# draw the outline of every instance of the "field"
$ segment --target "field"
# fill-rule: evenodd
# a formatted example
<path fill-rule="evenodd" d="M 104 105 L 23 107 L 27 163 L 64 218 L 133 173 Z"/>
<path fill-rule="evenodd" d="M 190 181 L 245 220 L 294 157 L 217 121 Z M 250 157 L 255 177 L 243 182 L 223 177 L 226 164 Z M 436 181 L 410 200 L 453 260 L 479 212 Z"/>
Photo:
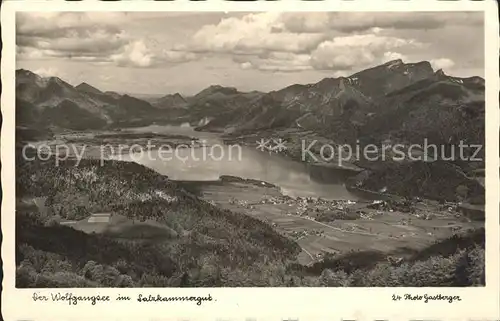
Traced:
<path fill-rule="evenodd" d="M 76 167 L 74 161 L 66 161 L 58 168 L 46 162 L 19 162 L 16 171 L 16 192 L 18 199 L 16 210 L 17 273 L 16 286 L 33 288 L 48 287 L 148 287 L 341 286 L 461 286 L 484 283 L 484 230 L 481 222 L 471 222 L 458 212 L 453 204 L 416 203 L 411 212 L 395 203 L 388 209 L 386 202 L 366 202 L 332 201 L 286 197 L 273 185 L 258 181 L 227 177 L 215 182 L 187 182 L 171 181 L 166 177 L 133 162 L 105 161 L 101 167 L 98 160 L 84 160 Z M 429 282 L 428 273 L 437 275 Z M 464 230 L 480 227 L 471 233 Z"/>
<path fill-rule="evenodd" d="M 456 208 L 444 206 L 432 201 L 423 201 L 417 204 L 414 214 L 397 211 L 385 211 L 369 208 L 373 201 L 363 201 L 337 205 L 339 212 L 347 211 L 359 215 L 357 219 L 335 219 L 329 222 L 317 221 L 318 217 L 326 211 L 324 202 L 308 199 L 293 200 L 282 196 L 278 188 L 239 182 L 184 182 L 186 187 L 196 191 L 202 199 L 212 202 L 225 209 L 254 217 L 269 224 L 280 233 L 296 241 L 302 249 L 302 253 L 298 256 L 298 262 L 307 265 L 320 260 L 326 253 L 341 254 L 353 251 L 375 251 L 405 257 L 434 243 L 438 240 L 445 239 L 457 233 L 484 226 L 484 222 L 469 220 L 461 216 Z"/>

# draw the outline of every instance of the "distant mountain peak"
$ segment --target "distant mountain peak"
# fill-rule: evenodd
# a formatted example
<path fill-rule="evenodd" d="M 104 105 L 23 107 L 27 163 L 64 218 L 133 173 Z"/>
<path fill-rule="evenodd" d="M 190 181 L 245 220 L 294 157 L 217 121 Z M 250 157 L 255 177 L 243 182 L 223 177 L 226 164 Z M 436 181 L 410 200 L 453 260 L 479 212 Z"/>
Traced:
<path fill-rule="evenodd" d="M 168 94 L 154 101 L 153 104 L 157 107 L 162 108 L 179 107 L 183 107 L 187 105 L 187 101 L 186 100 L 181 94 L 177 93 L 173 94 Z"/>
<path fill-rule="evenodd" d="M 122 95 L 114 91 L 107 91 L 103 93 L 105 94 L 103 95 L 105 95 L 113 99 L 118 100 L 120 99 Z"/>
<path fill-rule="evenodd" d="M 230 87 L 218 85 L 212 85 L 208 87 L 209 90 L 216 91 L 234 91 L 236 92 L 238 90 L 234 87 Z"/>
<path fill-rule="evenodd" d="M 16 75 L 17 73 L 31 75 L 36 75 L 36 74 L 29 70 L 21 68 L 22 69 L 17 69 L 16 71 Z"/>
<path fill-rule="evenodd" d="M 172 95 L 173 98 L 178 99 L 183 99 L 181 100 L 185 101 L 184 97 L 179 93 L 176 93 Z"/>
<path fill-rule="evenodd" d="M 473 77 L 468 78 L 470 82 L 477 84 L 479 84 L 483 86 L 485 85 L 485 79 L 481 77 L 477 76 L 473 76 Z"/>
<path fill-rule="evenodd" d="M 197 97 L 207 96 L 218 93 L 225 95 L 228 95 L 237 94 L 238 90 L 234 87 L 226 87 L 219 85 L 210 85 L 210 86 L 204 89 L 194 96 Z"/>
<path fill-rule="evenodd" d="M 103 94 L 103 92 L 96 88 L 92 86 L 85 82 L 82 82 L 82 83 L 75 87 L 78 91 L 87 93 L 96 94 Z"/>
<path fill-rule="evenodd" d="M 395 59 L 390 61 L 389 61 L 383 64 L 385 66 L 389 67 L 393 67 L 401 65 L 402 65 L 405 63 L 401 60 L 403 59 Z"/>
<path fill-rule="evenodd" d="M 61 79 L 60 78 L 55 76 L 52 76 L 47 78 L 49 81 L 50 82 L 52 82 L 60 84 L 67 83 Z"/>
<path fill-rule="evenodd" d="M 41 87 L 52 86 L 52 88 L 58 87 L 75 88 L 65 81 L 58 77 L 54 76 L 47 77 L 43 77 L 29 70 L 23 69 L 17 69 L 16 72 L 16 82 L 22 82 L 27 80 L 28 82 L 34 81 L 34 83 Z"/>
<path fill-rule="evenodd" d="M 435 74 L 437 76 L 447 76 L 442 69 L 440 69 L 436 71 Z"/>
<path fill-rule="evenodd" d="M 37 74 L 29 70 L 25 69 L 19 69 L 17 70 L 16 71 L 16 81 L 18 81 L 24 78 L 25 79 L 30 79 L 39 82 L 41 82 L 43 78 Z"/>
<path fill-rule="evenodd" d="M 349 84 L 356 86 L 357 89 L 367 96 L 372 98 L 382 96 L 390 92 L 398 90 L 413 83 L 431 76 L 435 73 L 429 62 L 425 61 L 414 63 L 405 63 L 400 59 L 396 59 L 374 67 L 357 72 L 349 77 Z"/>

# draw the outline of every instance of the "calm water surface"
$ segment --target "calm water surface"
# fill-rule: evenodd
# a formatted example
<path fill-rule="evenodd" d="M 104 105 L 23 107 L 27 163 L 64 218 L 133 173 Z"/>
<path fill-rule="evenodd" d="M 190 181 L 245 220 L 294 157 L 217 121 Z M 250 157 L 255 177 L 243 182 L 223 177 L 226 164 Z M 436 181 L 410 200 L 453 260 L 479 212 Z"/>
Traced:
<path fill-rule="evenodd" d="M 346 178 L 353 174 L 345 171 L 310 165 L 288 159 L 278 155 L 262 152 L 254 148 L 247 146 L 224 145 L 222 141 L 217 134 L 194 131 L 190 126 L 164 126 L 154 125 L 140 128 L 126 129 L 129 131 L 149 133 L 174 134 L 195 137 L 206 141 L 206 147 L 179 149 L 170 153 L 164 153 L 162 158 L 158 151 L 151 151 L 149 156 L 145 153 L 141 158 L 139 154 L 123 156 L 122 160 L 129 161 L 135 161 L 164 175 L 174 180 L 207 181 L 216 180 L 223 175 L 228 175 L 265 181 L 280 187 L 284 194 L 294 197 L 319 197 L 331 199 L 356 199 L 357 197 L 348 192 L 344 185 Z"/>

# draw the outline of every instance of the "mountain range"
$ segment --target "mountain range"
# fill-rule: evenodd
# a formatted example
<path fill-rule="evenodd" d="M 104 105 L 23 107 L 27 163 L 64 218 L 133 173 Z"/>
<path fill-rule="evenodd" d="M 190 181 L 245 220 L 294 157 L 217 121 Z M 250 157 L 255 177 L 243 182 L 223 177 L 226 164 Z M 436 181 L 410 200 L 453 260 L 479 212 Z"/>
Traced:
<path fill-rule="evenodd" d="M 208 124 L 202 129 L 217 131 L 249 131 L 286 127 L 295 127 L 317 132 L 338 142 L 352 142 L 360 138 L 368 140 L 375 135 L 378 141 L 392 138 L 406 142 L 419 138 L 430 137 L 436 142 L 451 143 L 459 137 L 475 137 L 475 141 L 484 135 L 484 79 L 479 77 L 461 78 L 445 75 L 442 70 L 434 71 L 429 62 L 410 63 L 406 64 L 398 59 L 354 74 L 348 77 L 326 78 L 314 84 L 302 85 L 294 85 L 257 97 L 243 108 L 229 110 Z"/>
<path fill-rule="evenodd" d="M 191 97 L 184 97 L 179 94 L 168 94 L 160 98 L 145 100 L 112 92 L 104 92 L 86 83 L 74 87 L 57 77 L 44 78 L 30 71 L 21 69 L 16 71 L 16 98 L 17 126 L 60 128 L 80 130 L 163 122 L 174 122 L 180 119 L 196 124 L 202 119 L 207 119 L 199 130 L 230 132 L 242 132 L 294 127 L 300 129 L 313 131 L 337 142 L 372 141 L 379 142 L 385 140 L 407 143 L 427 138 L 433 142 L 451 144 L 465 138 L 472 143 L 484 141 L 484 102 L 485 80 L 479 77 L 461 78 L 447 75 L 441 70 L 434 71 L 429 62 L 405 63 L 399 59 L 355 73 L 348 77 L 326 78 L 314 84 L 295 84 L 279 90 L 267 93 L 259 92 L 241 92 L 231 87 L 211 86 Z"/>
<path fill-rule="evenodd" d="M 159 108 L 170 108 L 174 107 L 179 108 L 186 107 L 188 103 L 184 97 L 178 93 L 174 93 L 176 94 L 169 94 L 162 97 L 161 98 L 152 100 L 151 103 L 155 106 Z"/>
<path fill-rule="evenodd" d="M 56 77 L 42 77 L 28 70 L 21 69 L 16 71 L 16 124 L 29 127 L 43 126 L 78 130 L 97 129 L 113 125 L 141 120 L 153 119 L 161 115 L 160 111 L 147 102 L 130 96 L 109 92 L 105 93 L 88 84 L 83 83 L 75 87 Z"/>

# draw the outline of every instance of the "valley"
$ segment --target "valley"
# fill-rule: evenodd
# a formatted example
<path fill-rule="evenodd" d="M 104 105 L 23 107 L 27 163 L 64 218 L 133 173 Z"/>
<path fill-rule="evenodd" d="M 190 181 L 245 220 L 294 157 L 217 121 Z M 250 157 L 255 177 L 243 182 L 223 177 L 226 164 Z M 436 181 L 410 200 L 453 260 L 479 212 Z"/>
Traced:
<path fill-rule="evenodd" d="M 390 202 L 363 199 L 359 200 L 331 201 L 314 198 L 291 198 L 282 195 L 276 187 L 265 187 L 261 185 L 235 181 L 227 181 L 223 178 L 221 182 L 181 182 L 186 189 L 196 191 L 200 198 L 225 209 L 253 217 L 265 222 L 273 227 L 281 234 L 296 241 L 302 250 L 297 259 L 300 264 L 307 265 L 320 261 L 326 253 L 340 255 L 353 251 L 374 251 L 382 253 L 389 253 L 396 257 L 404 258 L 433 244 L 436 240 L 448 238 L 455 234 L 483 227 L 482 221 L 471 221 L 461 215 L 454 204 L 440 204 L 430 201 L 422 201 L 407 207 L 393 209 Z"/>
<path fill-rule="evenodd" d="M 456 157 L 433 161 L 411 160 L 412 153 L 397 161 L 356 157 L 325 160 L 321 146 L 359 145 L 362 149 L 369 145 L 421 144 L 424 139 L 449 151 L 464 140 L 469 144 L 484 144 L 484 79 L 477 77 L 459 79 L 433 70 L 428 62 L 406 64 L 398 59 L 345 77 L 326 78 L 315 84 L 293 85 L 274 92 L 240 92 L 235 88 L 212 86 L 189 98 L 176 93 L 145 101 L 125 94 L 104 92 L 86 83 L 74 87 L 56 77 L 44 78 L 26 70 L 18 70 L 16 82 L 16 161 L 18 287 L 76 286 L 81 287 L 106 286 L 377 286 L 392 282 L 401 286 L 421 286 L 424 281 L 416 275 L 438 262 L 439 268 L 456 277 L 439 279 L 433 285 L 447 286 L 476 285 L 484 283 L 484 202 L 484 150 L 479 153 L 480 161 L 470 162 Z M 286 149 L 278 152 L 256 150 L 257 140 L 274 138 L 286 141 Z M 167 146 L 179 153 L 169 160 L 158 159 L 159 146 Z M 43 145 L 51 152 L 47 161 L 36 160 L 34 149 Z M 311 157 L 303 159 L 303 143 L 316 141 Z M 23 160 L 21 148 L 29 143 L 34 161 Z M 239 159 L 227 159 L 232 144 L 240 148 Z M 454 275 L 462 261 L 467 260 L 466 277 Z M 213 158 L 213 146 L 219 146 L 225 157 Z M 154 143 L 148 154 L 139 157 L 136 152 Z M 198 159 L 208 151 L 212 158 Z M 71 251 L 81 245 L 86 252 Z"/>

